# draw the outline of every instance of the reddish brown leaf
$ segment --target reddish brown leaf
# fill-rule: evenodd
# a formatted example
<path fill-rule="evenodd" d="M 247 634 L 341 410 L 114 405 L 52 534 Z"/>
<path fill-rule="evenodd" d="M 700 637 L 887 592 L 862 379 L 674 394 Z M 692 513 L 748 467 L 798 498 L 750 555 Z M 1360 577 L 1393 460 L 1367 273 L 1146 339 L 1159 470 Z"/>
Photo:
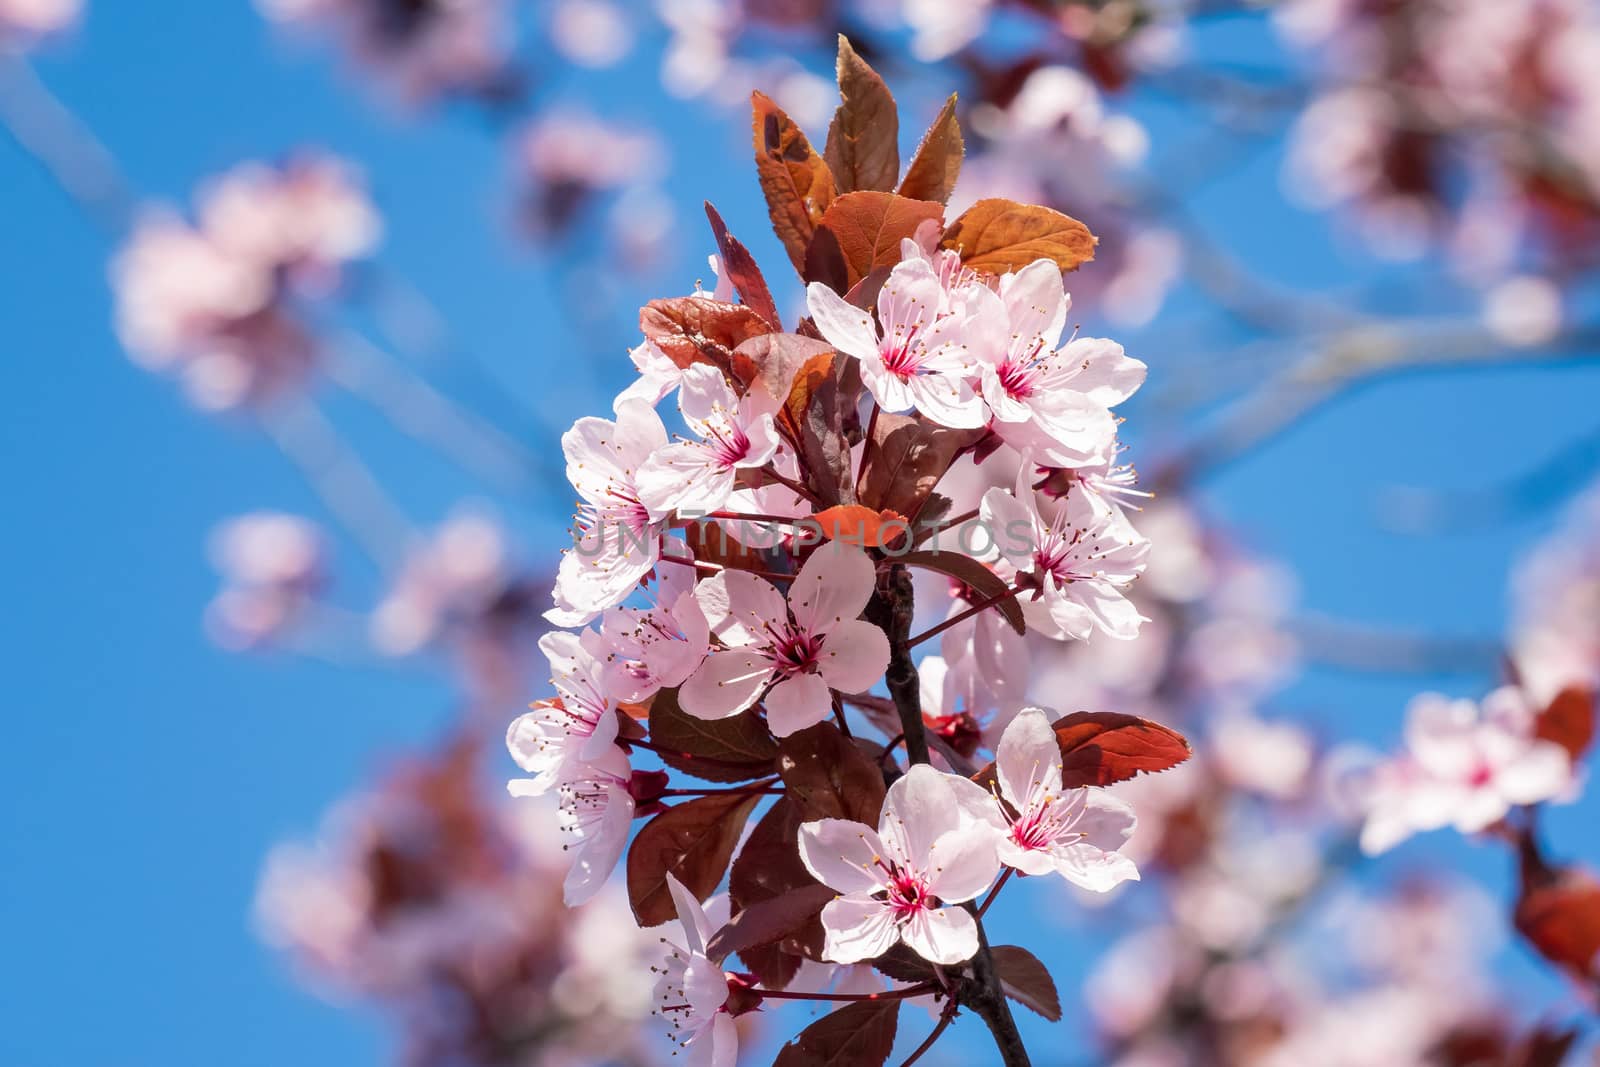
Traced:
<path fill-rule="evenodd" d="M 710 520 L 693 521 L 682 530 L 686 543 L 698 561 L 735 569 L 754 570 L 762 569 L 763 560 L 760 554 L 739 543 L 717 522 Z"/>
<path fill-rule="evenodd" d="M 1580 1032 L 1575 1028 L 1561 1028 L 1541 1025 L 1533 1031 L 1522 1044 L 1511 1063 L 1515 1067 L 1560 1067 L 1577 1040 Z"/>
<path fill-rule="evenodd" d="M 797 806 L 786 797 L 780 797 L 755 826 L 732 865 L 728 889 L 735 916 L 746 909 L 799 890 L 824 888 L 811 876 L 800 859 L 798 849 L 798 833 L 802 818 Z M 745 966 L 771 988 L 783 988 L 794 977 L 802 957 L 820 959 L 825 937 L 819 918 L 813 917 L 790 931 L 778 944 L 755 945 L 737 950 Z"/>
<path fill-rule="evenodd" d="M 1581 759 L 1593 741 L 1595 730 L 1595 691 L 1585 686 L 1570 686 L 1558 693 L 1538 717 L 1536 733 L 1540 739 L 1554 741 L 1566 748 L 1575 763 Z"/>
<path fill-rule="evenodd" d="M 1043 963 L 1025 948 L 1009 945 L 992 947 L 994 966 L 1006 995 L 1051 1022 L 1059 1021 L 1062 1015 L 1059 996 L 1051 976 Z"/>
<path fill-rule="evenodd" d="M 787 415 L 796 422 L 797 446 L 812 488 L 823 506 L 855 502 L 850 446 L 845 431 L 848 421 L 854 418 L 860 377 L 854 372 L 853 361 L 834 358 L 829 354 L 807 361 L 798 375 L 786 406 Z"/>
<path fill-rule="evenodd" d="M 1109 712 L 1077 712 L 1057 720 L 1053 725 L 1063 759 L 1063 787 L 1068 788 L 1108 785 L 1132 778 L 1141 773 L 1154 773 L 1171 768 L 1187 760 L 1192 753 L 1186 738 L 1172 729 L 1136 716 Z M 992 762 L 972 777 L 984 785 L 994 782 L 994 766 Z"/>
<path fill-rule="evenodd" d="M 915 983 L 938 980 L 939 974 L 933 965 L 903 943 L 897 943 L 882 955 L 873 959 L 871 963 L 874 968 L 896 981 Z"/>
<path fill-rule="evenodd" d="M 755 337 L 771 333 L 774 328 L 751 307 L 720 302 L 707 297 L 689 296 L 651 301 L 641 309 L 639 319 L 641 332 L 678 366 L 686 368 L 697 363 L 712 364 L 731 378 L 738 380 L 733 364 L 733 351 L 741 344 Z"/>
<path fill-rule="evenodd" d="M 747 340 L 735 350 L 733 360 L 736 371 L 749 383 L 749 388 L 762 390 L 778 401 L 785 402 L 792 395 L 796 381 L 804 365 L 817 357 L 829 357 L 833 349 L 825 342 L 791 333 L 771 333 Z M 779 421 L 785 419 L 784 411 L 779 412 Z"/>
<path fill-rule="evenodd" d="M 898 190 L 901 196 L 947 204 L 957 182 L 964 154 L 964 143 L 955 111 L 956 97 L 953 93 L 946 102 L 924 136 Z"/>
<path fill-rule="evenodd" d="M 803 270 L 806 250 L 817 224 L 835 196 L 835 182 L 827 164 L 814 150 L 799 127 L 765 95 L 752 93 L 754 150 L 759 181 L 766 199 L 774 230 L 787 251 L 797 271 Z"/>
<path fill-rule="evenodd" d="M 1074 270 L 1083 263 L 1092 260 L 1097 239 L 1082 222 L 1053 210 L 999 198 L 980 200 L 953 222 L 945 232 L 941 243 L 943 248 L 959 250 L 964 265 L 978 271 L 993 274 L 1016 270 L 1038 259 L 1051 258 L 1064 271 Z"/>
<path fill-rule="evenodd" d="M 665 689 L 657 693 L 650 709 L 650 739 L 664 763 L 673 768 L 710 781 L 727 782 L 746 781 L 775 773 L 778 745 L 760 716 L 751 711 L 720 720 L 704 720 L 681 711 L 675 689 Z"/>
<path fill-rule="evenodd" d="M 851 819 L 875 827 L 886 791 L 881 770 L 831 723 L 822 723 L 779 740 L 778 770 L 787 788 L 789 796 L 806 821 L 827 818 Z"/>
<path fill-rule="evenodd" d="M 900 1000 L 865 1001 L 848 1004 L 814 1022 L 781 1049 L 773 1067 L 881 1067 L 893 1051 Z"/>
<path fill-rule="evenodd" d="M 959 581 L 969 588 L 979 601 L 1000 596 L 1010 588 L 1008 584 L 980 561 L 956 552 L 927 550 L 900 554 L 895 557 L 897 562 L 939 572 Z M 1025 617 L 1015 596 L 998 601 L 994 606 L 1018 634 L 1026 633 Z"/>
<path fill-rule="evenodd" d="M 883 413 L 877 419 L 857 494 L 860 503 L 872 508 L 887 509 L 915 518 L 929 495 L 962 451 L 983 437 L 984 430 L 960 430 L 939 426 L 915 417 Z"/>
<path fill-rule="evenodd" d="M 1600 882 L 1586 870 L 1572 867 L 1525 882 L 1514 913 L 1515 926 L 1543 956 L 1581 980 L 1592 980 L 1600 976 Z"/>
<path fill-rule="evenodd" d="M 839 193 L 863 190 L 892 191 L 899 174 L 898 137 L 898 116 L 895 100 L 881 77 L 855 52 L 843 34 L 838 37 L 837 79 L 842 101 L 829 126 L 824 153 Z"/>
<path fill-rule="evenodd" d="M 810 521 L 815 522 L 825 538 L 844 542 L 864 548 L 875 548 L 894 545 L 903 541 L 909 532 L 909 525 L 904 517 L 890 510 L 875 511 L 860 505 L 839 505 L 811 515 Z"/>
<path fill-rule="evenodd" d="M 766 320 L 773 330 L 781 330 L 781 320 L 769 288 L 754 258 L 747 248 L 729 233 L 723 220 L 708 200 L 704 206 L 716 240 L 723 270 L 744 305 L 749 307 Z"/>
<path fill-rule="evenodd" d="M 846 271 L 843 286 L 826 277 L 810 279 L 828 281 L 841 293 L 848 291 L 877 268 L 891 267 L 901 260 L 900 241 L 914 235 L 919 225 L 925 221 L 942 219 L 944 207 L 940 203 L 907 198 L 886 192 L 861 191 L 844 194 L 835 199 L 821 219 L 814 241 L 836 243 Z M 807 256 L 808 279 L 814 267 L 812 255 Z"/>
<path fill-rule="evenodd" d="M 774 945 L 799 932 L 818 916 L 823 908 L 839 895 L 829 887 L 815 883 L 788 890 L 776 896 L 748 904 L 730 919 L 729 923 L 716 932 L 707 946 L 707 954 L 711 959 L 719 961 L 734 953 L 742 953 L 768 945 Z"/>
<path fill-rule="evenodd" d="M 651 820 L 639 832 L 628 851 L 626 877 L 630 902 L 640 926 L 655 926 L 677 916 L 665 878 L 670 872 L 701 901 L 708 897 L 721 881 L 748 817 L 761 796 L 732 793 L 697 798 L 677 805 Z"/>

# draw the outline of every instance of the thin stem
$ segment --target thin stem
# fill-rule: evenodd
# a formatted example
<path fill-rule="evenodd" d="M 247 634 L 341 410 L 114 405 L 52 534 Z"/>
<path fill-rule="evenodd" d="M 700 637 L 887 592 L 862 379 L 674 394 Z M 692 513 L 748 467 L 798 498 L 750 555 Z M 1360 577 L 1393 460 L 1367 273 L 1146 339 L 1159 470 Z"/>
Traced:
<path fill-rule="evenodd" d="M 797 518 L 761 513 L 746 513 L 722 510 L 705 513 L 697 518 L 736 520 L 792 526 L 799 526 L 806 522 L 806 518 Z"/>
<path fill-rule="evenodd" d="M 684 566 L 690 566 L 707 574 L 715 574 L 727 570 L 738 570 L 772 581 L 793 581 L 796 576 L 792 574 L 751 569 L 736 568 L 695 560 L 689 560 L 672 557 L 662 556 L 659 561 Z"/>
<path fill-rule="evenodd" d="M 905 740 L 905 734 L 901 733 L 896 735 L 888 742 L 879 758 L 880 766 L 887 760 L 891 758 L 894 750 L 897 747 Z"/>
<path fill-rule="evenodd" d="M 762 999 L 779 999 L 840 1002 L 891 1001 L 924 995 L 936 991 L 936 986 L 930 982 L 899 989 L 867 994 L 815 993 L 760 989 L 756 991 Z"/>
<path fill-rule="evenodd" d="M 926 1038 L 911 1054 L 903 1063 L 901 1067 L 912 1067 L 936 1042 L 953 1021 L 959 1006 L 955 1001 L 951 1000 L 945 1006 L 936 1025 Z"/>
<path fill-rule="evenodd" d="M 978 614 L 1024 591 L 1024 587 L 1020 583 L 994 595 L 914 637 L 909 640 L 909 645 L 913 647 Z"/>
<path fill-rule="evenodd" d="M 998 880 L 992 888 L 977 911 L 976 918 L 982 919 L 1007 882 L 1015 872 L 1014 868 L 1006 867 Z"/>
<path fill-rule="evenodd" d="M 741 794 L 748 795 L 784 795 L 786 790 L 780 787 L 735 787 L 723 789 L 680 789 L 670 788 L 662 790 L 659 795 L 663 797 L 698 797 Z"/>
<path fill-rule="evenodd" d="M 846 738 L 852 737 L 846 718 L 842 700 L 839 693 L 835 691 L 831 691 L 832 702 L 835 718 L 841 732 Z"/>

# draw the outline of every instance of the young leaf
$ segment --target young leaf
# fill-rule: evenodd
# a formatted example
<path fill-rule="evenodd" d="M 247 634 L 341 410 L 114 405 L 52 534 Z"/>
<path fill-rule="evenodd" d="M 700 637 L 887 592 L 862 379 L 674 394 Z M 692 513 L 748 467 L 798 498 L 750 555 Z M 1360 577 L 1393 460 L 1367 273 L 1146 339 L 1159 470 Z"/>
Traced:
<path fill-rule="evenodd" d="M 678 366 L 684 368 L 697 363 L 709 363 L 733 379 L 738 380 L 734 365 L 734 350 L 747 340 L 773 332 L 773 326 L 751 307 L 726 303 L 699 296 L 652 300 L 640 310 L 639 321 L 641 332 Z"/>
<path fill-rule="evenodd" d="M 882 1067 L 893 1050 L 900 1000 L 864 1001 L 848 1004 L 814 1022 L 781 1049 L 773 1067 Z"/>
<path fill-rule="evenodd" d="M 928 550 L 905 553 L 896 557 L 897 562 L 942 573 L 964 584 L 980 600 L 996 597 L 1006 592 L 1009 587 L 1006 582 L 978 560 L 957 552 Z M 1016 632 L 1023 635 L 1026 631 L 1025 618 L 1015 596 L 998 601 L 995 606 Z"/>
<path fill-rule="evenodd" d="M 1070 271 L 1093 258 L 1097 238 L 1078 220 L 1044 207 L 1023 204 L 1000 198 L 979 200 L 947 228 L 941 242 L 941 247 L 959 250 L 963 264 L 974 270 L 996 275 L 1019 269 L 1040 258 L 1052 259 L 1063 271 Z"/>
<path fill-rule="evenodd" d="M 854 50 L 842 33 L 838 40 L 837 79 L 842 99 L 828 130 L 824 155 L 840 193 L 865 190 L 892 191 L 899 174 L 898 137 L 898 118 L 895 100 L 883 80 Z"/>
<path fill-rule="evenodd" d="M 943 205 L 936 202 L 912 199 L 886 192 L 860 191 L 843 194 L 835 199 L 819 221 L 813 244 L 829 250 L 825 256 L 809 248 L 806 263 L 808 280 L 824 281 L 843 294 L 879 267 L 891 267 L 901 260 L 900 241 L 914 235 L 919 225 L 928 220 L 942 221 Z M 846 271 L 843 286 L 836 284 L 838 279 L 822 276 L 812 278 L 811 273 L 832 274 L 837 270 L 832 254 L 835 246 Z"/>
<path fill-rule="evenodd" d="M 719 961 L 734 953 L 740 953 L 766 945 L 773 945 L 794 934 L 819 915 L 822 909 L 838 895 L 833 889 L 819 883 L 794 888 L 769 898 L 752 903 L 735 914 L 726 925 L 716 932 L 707 946 L 707 956 Z"/>
<path fill-rule="evenodd" d="M 1192 754 L 1189 744 L 1181 734 L 1169 728 L 1137 716 L 1108 712 L 1077 712 L 1057 720 L 1053 725 L 1063 761 L 1063 788 L 1108 785 L 1132 778 L 1141 773 L 1155 773 L 1183 763 Z M 985 786 L 994 781 L 994 766 L 992 762 L 972 777 Z"/>
<path fill-rule="evenodd" d="M 759 181 L 766 199 L 774 229 L 797 271 L 803 270 L 806 250 L 818 222 L 835 196 L 834 178 L 825 161 L 815 152 L 798 126 L 764 94 L 755 91 L 752 95 L 754 149 Z"/>
<path fill-rule="evenodd" d="M 761 796 L 732 793 L 697 798 L 675 806 L 652 819 L 639 831 L 629 850 L 626 867 L 627 888 L 635 917 L 642 927 L 656 926 L 677 916 L 665 877 L 670 872 L 702 901 L 713 892 L 725 873 L 745 822 Z"/>
<path fill-rule="evenodd" d="M 953 93 L 943 106 L 922 140 L 898 190 L 901 196 L 944 204 L 948 202 L 957 182 L 964 154 L 964 142 L 955 113 L 956 97 Z"/>
<path fill-rule="evenodd" d="M 781 320 L 769 288 L 754 258 L 747 248 L 729 233 L 723 220 L 708 200 L 704 207 L 716 241 L 723 271 L 730 281 L 742 302 L 766 320 L 773 330 L 781 330 Z"/>
<path fill-rule="evenodd" d="M 939 426 L 914 417 L 883 413 L 877 420 L 858 491 L 859 502 L 871 508 L 892 510 L 915 519 L 924 502 L 962 451 L 983 437 L 984 429 L 960 430 Z"/>
<path fill-rule="evenodd" d="M 802 820 L 799 810 L 788 797 L 780 797 L 754 827 L 733 863 L 728 884 L 734 914 L 796 891 L 823 887 L 809 874 L 798 854 L 798 831 Z M 772 988 L 783 988 L 794 977 L 802 957 L 820 959 L 825 935 L 818 916 L 812 916 L 784 935 L 778 943 L 748 946 L 736 950 L 747 969 Z"/>
<path fill-rule="evenodd" d="M 1569 686 L 1557 694 L 1546 708 L 1538 715 L 1535 733 L 1539 739 L 1554 741 L 1566 748 L 1575 764 L 1581 759 L 1593 741 L 1595 730 L 1595 713 L 1596 693 L 1586 686 Z"/>
<path fill-rule="evenodd" d="M 659 691 L 651 705 L 649 720 L 650 739 L 664 763 L 673 768 L 706 780 L 721 782 L 741 782 L 775 773 L 778 746 L 761 717 L 751 711 L 720 720 L 704 720 L 683 712 L 678 703 L 676 689 Z"/>
<path fill-rule="evenodd" d="M 992 947 L 994 966 L 1006 995 L 1051 1022 L 1059 1021 L 1062 1015 L 1059 997 L 1054 982 L 1044 964 L 1023 947 L 1010 945 Z"/>
<path fill-rule="evenodd" d="M 881 770 L 831 723 L 822 723 L 781 739 L 779 745 L 778 771 L 788 790 L 788 795 L 806 821 L 828 818 L 850 819 L 876 827 L 886 790 Z"/>
<path fill-rule="evenodd" d="M 902 542 L 909 532 L 909 525 L 904 517 L 893 511 L 876 511 L 860 505 L 839 505 L 814 514 L 809 518 L 818 524 L 824 537 L 830 540 L 839 540 L 864 548 L 891 546 Z"/>

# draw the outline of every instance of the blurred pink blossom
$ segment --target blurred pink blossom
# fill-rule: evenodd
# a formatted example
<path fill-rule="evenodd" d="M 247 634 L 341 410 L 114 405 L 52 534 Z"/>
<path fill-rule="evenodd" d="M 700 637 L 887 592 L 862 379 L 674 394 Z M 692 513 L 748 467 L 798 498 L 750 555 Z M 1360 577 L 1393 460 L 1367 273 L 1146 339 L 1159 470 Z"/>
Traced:
<path fill-rule="evenodd" d="M 224 584 L 207 609 L 206 626 L 214 641 L 227 648 L 246 648 L 268 643 L 296 623 L 317 595 L 325 579 L 325 547 L 322 534 L 308 519 L 272 512 L 258 512 L 231 519 L 214 530 L 209 547 L 213 563 L 222 576 Z"/>

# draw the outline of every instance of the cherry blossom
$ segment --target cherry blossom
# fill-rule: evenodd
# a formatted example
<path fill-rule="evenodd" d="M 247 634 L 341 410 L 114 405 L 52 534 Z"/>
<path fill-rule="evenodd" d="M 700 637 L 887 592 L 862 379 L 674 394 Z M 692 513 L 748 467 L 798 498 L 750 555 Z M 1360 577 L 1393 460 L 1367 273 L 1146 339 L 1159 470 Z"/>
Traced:
<path fill-rule="evenodd" d="M 752 389 L 742 397 L 736 395 L 718 369 L 699 363 L 684 370 L 679 391 L 680 409 L 686 424 L 699 440 L 673 443 L 655 451 L 641 467 L 638 478 L 640 496 L 652 512 L 663 514 L 680 510 L 713 511 L 723 507 L 733 491 L 738 470 L 762 468 L 773 456 L 780 444 L 773 415 L 779 404 L 764 389 Z"/>
<path fill-rule="evenodd" d="M 613 751 L 619 725 L 614 701 L 606 693 L 604 660 L 598 655 L 599 637 L 592 630 L 582 636 L 566 632 L 548 633 L 538 643 L 550 664 L 558 697 L 533 704 L 531 710 L 514 720 L 508 730 L 507 747 L 517 764 L 536 777 L 512 781 L 511 790 L 516 795 L 541 795 L 562 782 L 576 767 L 597 762 Z"/>
<path fill-rule="evenodd" d="M 646 340 L 629 351 L 629 356 L 640 376 L 617 396 L 613 406 L 617 410 L 632 401 L 642 401 L 653 408 L 680 385 L 684 370 L 674 362 L 652 341 Z"/>
<path fill-rule="evenodd" d="M 1095 494 L 1072 490 L 1042 509 L 1029 481 L 1030 464 L 1025 460 L 1018 474 L 1014 494 L 995 487 L 983 495 L 980 511 L 1002 560 L 1034 594 L 1019 597 L 1031 625 L 1050 636 L 1083 639 L 1096 630 L 1127 641 L 1137 636 L 1142 616 L 1124 591 L 1144 569 L 1150 543 L 1133 529 L 1121 512 Z"/>
<path fill-rule="evenodd" d="M 1368 817 L 1362 832 L 1362 846 L 1369 854 L 1384 851 L 1411 834 L 1451 825 L 1463 833 L 1478 833 L 1504 818 L 1514 806 L 1558 799 L 1573 782 L 1573 765 L 1563 746 L 1533 736 L 1533 716 L 1525 695 L 1515 687 L 1503 687 L 1487 695 L 1480 705 L 1431 693 L 1419 695 L 1407 709 L 1405 754 L 1374 771 Z"/>
<path fill-rule="evenodd" d="M 223 586 L 208 607 L 205 620 L 212 638 L 226 648 L 255 647 L 283 634 L 309 609 L 325 577 L 326 544 L 316 525 L 301 517 L 273 512 L 257 512 L 228 520 L 212 534 L 210 549 L 214 565 L 223 576 Z"/>
<path fill-rule="evenodd" d="M 662 526 L 641 500 L 637 480 L 640 469 L 653 453 L 667 444 L 666 431 L 654 409 L 640 400 L 619 401 L 616 421 L 592 417 L 581 418 L 561 439 L 569 480 L 581 495 L 576 545 L 563 556 L 553 594 L 556 606 L 544 614 L 549 621 L 560 626 L 582 625 L 626 598 L 637 581 L 649 573 L 659 558 Z"/>
<path fill-rule="evenodd" d="M 955 905 L 973 899 L 991 884 L 998 870 L 996 825 L 974 813 L 993 809 L 992 801 L 971 781 L 918 763 L 888 789 L 877 830 L 851 820 L 827 819 L 803 824 L 800 834 L 800 857 L 814 877 L 843 894 L 823 908 L 822 919 L 826 934 L 823 958 L 844 964 L 873 959 L 901 941 L 931 962 L 950 965 L 969 959 L 978 950 L 978 930 L 971 914 Z"/>
<path fill-rule="evenodd" d="M 1026 708 L 1005 729 L 996 751 L 996 776 L 1000 795 L 1016 814 L 1007 813 L 1008 828 L 996 847 L 1000 861 L 1026 874 L 1039 875 L 1054 872 L 1078 886 L 1096 892 L 1105 892 L 1127 880 L 1140 878 L 1135 864 L 1117 850 L 1133 833 L 1137 821 L 1132 807 L 1098 787 L 1063 788 L 1062 755 L 1051 724 L 1055 714 L 1039 708 Z"/>
<path fill-rule="evenodd" d="M 1020 452 L 1032 452 L 1042 462 L 1060 467 L 1106 462 L 1115 452 L 1116 423 L 1109 409 L 1127 399 L 1144 382 L 1145 364 L 1124 355 L 1121 345 L 1105 339 L 1075 338 L 1058 349 L 1070 302 L 1063 289 L 1060 270 L 1051 260 L 1038 260 L 1016 273 L 1002 276 L 997 291 L 974 285 L 969 301 L 970 314 L 963 325 L 962 339 L 978 362 L 982 395 L 993 415 L 992 429 Z"/>
<path fill-rule="evenodd" d="M 708 958 L 705 951 L 713 930 L 704 910 L 682 883 L 669 872 L 665 877 L 679 917 L 682 944 L 662 939 L 668 953 L 656 987 L 657 1012 L 672 1019 L 672 1038 L 685 1051 L 687 1067 L 732 1067 L 737 1060 L 738 1034 L 733 1015 L 726 1009 L 730 985 L 722 967 Z"/>
<path fill-rule="evenodd" d="M 570 908 L 589 902 L 600 890 L 622 856 L 635 813 L 635 802 L 629 790 L 630 770 L 628 759 L 617 746 L 609 744 L 579 765 L 567 765 L 559 785 L 558 825 L 575 839 L 565 846 L 572 865 L 563 884 L 564 903 Z M 513 796 L 536 795 L 525 779 L 510 782 Z"/>
<path fill-rule="evenodd" d="M 814 282 L 807 287 L 807 305 L 823 337 L 841 352 L 859 358 L 863 382 L 883 409 L 894 412 L 915 408 L 932 421 L 949 427 L 972 428 L 984 425 L 986 417 L 982 401 L 970 382 L 971 360 L 962 347 L 962 321 L 960 315 L 945 315 L 944 289 L 930 262 L 921 258 L 903 261 L 894 267 L 878 295 L 877 308 L 882 334 L 870 315 L 848 303 L 825 284 Z"/>
<path fill-rule="evenodd" d="M 725 570 L 700 583 L 696 593 L 722 647 L 713 651 L 680 690 L 680 705 L 690 714 L 709 719 L 734 716 L 763 698 L 771 731 L 780 738 L 824 720 L 832 708 L 830 689 L 852 694 L 866 690 L 881 677 L 889 658 L 888 641 L 880 629 L 857 618 L 874 592 L 874 564 L 861 549 L 833 541 L 815 550 L 793 581 L 787 599 L 771 583 L 740 570 Z"/>
<path fill-rule="evenodd" d="M 25 41 L 67 29 L 80 17 L 84 0 L 0 0 L 0 44 L 11 44 L 14 37 Z"/>
<path fill-rule="evenodd" d="M 709 650 L 710 631 L 706 617 L 694 593 L 694 573 L 691 567 L 669 566 L 658 568 L 659 578 L 655 591 L 656 605 L 647 609 L 623 606 L 607 609 L 600 630 L 605 648 L 605 677 L 610 693 L 623 702 L 645 701 L 659 689 L 679 687 L 700 664 Z"/>

